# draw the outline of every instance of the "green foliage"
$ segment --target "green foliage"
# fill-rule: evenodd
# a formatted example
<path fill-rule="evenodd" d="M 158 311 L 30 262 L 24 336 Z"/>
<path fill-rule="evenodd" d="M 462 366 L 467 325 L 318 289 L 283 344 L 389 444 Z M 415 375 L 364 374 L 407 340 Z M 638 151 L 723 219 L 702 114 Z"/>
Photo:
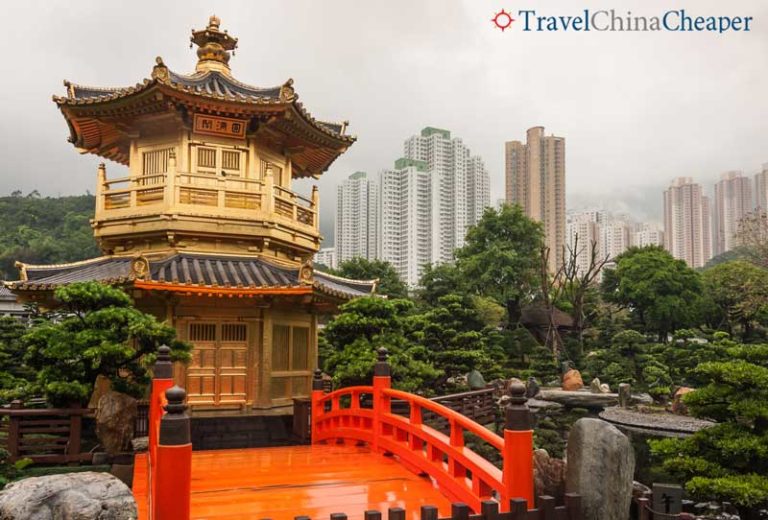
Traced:
<path fill-rule="evenodd" d="M 684 261 L 675 259 L 665 250 L 658 246 L 649 246 L 644 248 L 631 248 L 617 257 L 615 269 L 606 269 L 601 289 L 605 300 L 622 306 L 629 309 L 635 321 L 643 331 L 656 333 L 661 341 L 666 341 L 668 334 L 680 328 L 695 326 L 698 322 L 698 313 L 701 290 L 701 281 L 698 273 L 688 267 Z"/>
<path fill-rule="evenodd" d="M 440 298 L 437 306 L 419 313 L 412 302 L 405 300 L 391 300 L 373 297 L 356 299 L 342 306 L 339 313 L 324 329 L 321 338 L 321 346 L 324 370 L 333 376 L 337 386 L 369 384 L 376 358 L 376 350 L 382 346 L 389 350 L 394 385 L 398 388 L 427 394 L 445 389 L 448 378 L 477 369 L 488 379 L 502 375 L 501 362 L 504 358 L 501 333 L 494 327 L 488 327 L 468 296 L 448 295 Z"/>
<path fill-rule="evenodd" d="M 753 328 L 754 322 L 768 318 L 768 271 L 744 260 L 735 260 L 719 264 L 709 269 L 705 270 L 702 276 L 705 295 L 705 305 L 708 321 L 715 326 L 724 326 L 730 332 L 740 325 L 743 340 L 747 340 Z"/>
<path fill-rule="evenodd" d="M 664 467 L 686 481 L 686 489 L 695 497 L 705 499 L 714 498 L 731 501 L 742 507 L 768 506 L 768 345 L 736 345 L 721 338 L 720 345 L 723 350 L 720 361 L 703 362 L 694 370 L 705 385 L 684 397 L 684 401 L 693 415 L 718 421 L 717 425 L 700 431 L 686 439 L 667 439 L 650 442 L 652 453 L 663 460 Z"/>
<path fill-rule="evenodd" d="M 465 294 L 468 289 L 464 274 L 459 267 L 454 264 L 443 263 L 434 265 L 430 264 L 425 265 L 419 284 L 420 286 L 416 293 L 419 301 L 428 306 L 433 306 L 437 305 L 439 299 L 450 294 Z"/>
<path fill-rule="evenodd" d="M 588 378 L 599 377 L 602 383 L 606 383 L 615 390 L 620 383 L 628 383 L 641 390 L 647 391 L 653 395 L 659 397 L 670 394 L 673 381 L 669 371 L 669 367 L 654 353 L 653 346 L 648 344 L 644 335 L 636 331 L 628 330 L 615 334 L 609 347 L 591 352 L 587 355 L 585 363 L 585 372 Z"/>
<path fill-rule="evenodd" d="M 504 205 L 498 210 L 488 208 L 479 222 L 466 233 L 465 246 L 456 251 L 457 266 L 461 273 L 461 278 L 470 292 L 492 298 L 501 305 L 509 307 L 511 302 L 518 302 L 531 296 L 537 284 L 543 234 L 541 224 L 525 216 L 519 206 Z"/>
<path fill-rule="evenodd" d="M 102 375 L 110 379 L 114 389 L 137 396 L 142 396 L 149 381 L 147 368 L 159 346 L 164 343 L 171 347 L 173 360 L 185 360 L 189 358 L 190 345 L 175 339 L 175 329 L 152 316 L 134 308 L 131 299 L 120 289 L 95 282 L 83 282 L 61 287 L 55 291 L 55 297 L 61 304 L 61 310 L 35 324 L 21 339 L 24 350 L 24 361 L 35 373 L 35 382 L 53 405 L 68 405 L 75 402 L 85 403 L 91 395 L 97 376 Z"/>
<path fill-rule="evenodd" d="M 402 390 L 413 391 L 428 389 L 430 383 L 439 377 L 440 373 L 429 360 L 429 354 L 423 346 L 411 344 L 405 337 L 412 329 L 414 304 L 407 300 L 399 299 L 391 300 L 374 297 L 354 299 L 340 307 L 340 313 L 322 330 L 321 343 L 324 370 L 333 376 L 336 387 L 370 384 L 376 359 L 376 350 L 384 346 L 390 353 L 389 363 L 392 369 L 393 386 Z"/>
<path fill-rule="evenodd" d="M 486 379 L 493 379 L 502 375 L 499 362 L 503 357 L 503 351 L 501 347 L 501 335 L 496 328 L 487 326 L 474 306 L 471 298 L 454 295 L 449 295 L 439 298 L 437 306 L 420 315 L 414 323 L 413 339 L 427 349 L 435 365 L 443 370 L 446 376 L 454 376 L 466 373 L 474 369 L 480 371 Z"/>
<path fill-rule="evenodd" d="M 92 195 L 42 198 L 34 192 L 24 197 L 18 193 L 8 197 L 0 197 L 0 275 L 0 279 L 18 279 L 18 272 L 14 265 L 16 261 L 38 264 L 69 262 L 98 256 L 99 251 L 95 242 L 89 221 L 93 214 L 95 201 Z"/>
<path fill-rule="evenodd" d="M 342 262 L 336 270 L 332 270 L 331 273 L 342 277 L 360 280 L 378 280 L 377 289 L 377 293 L 394 299 L 408 297 L 408 289 L 406 284 L 402 281 L 392 265 L 388 262 L 383 260 L 369 260 L 359 257 Z"/>
<path fill-rule="evenodd" d="M 10 455 L 6 449 L 0 447 L 0 488 L 6 484 L 22 475 L 23 471 L 34 462 L 28 458 L 22 458 L 13 463 L 12 464 L 9 460 Z"/>

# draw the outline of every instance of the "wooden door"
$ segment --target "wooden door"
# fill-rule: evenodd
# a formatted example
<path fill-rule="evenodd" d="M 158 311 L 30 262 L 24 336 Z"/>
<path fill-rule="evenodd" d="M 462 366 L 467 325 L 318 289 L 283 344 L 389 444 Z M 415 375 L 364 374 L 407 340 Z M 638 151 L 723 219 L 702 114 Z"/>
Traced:
<path fill-rule="evenodd" d="M 191 360 L 187 367 L 186 376 L 186 387 L 188 402 L 192 405 L 215 405 L 217 400 L 216 389 L 216 366 L 217 334 L 218 324 L 214 322 L 196 322 L 188 324 L 188 339 L 193 346 L 191 354 Z"/>
<path fill-rule="evenodd" d="M 247 372 L 248 328 L 245 323 L 221 323 L 219 329 L 220 333 L 217 353 L 218 357 L 217 370 L 217 404 L 240 404 L 246 402 Z"/>
<path fill-rule="evenodd" d="M 188 401 L 191 405 L 204 406 L 240 406 L 246 402 L 247 374 L 248 324 L 220 321 L 189 323 L 188 339 L 193 346 L 191 363 L 187 366 L 186 381 Z"/>

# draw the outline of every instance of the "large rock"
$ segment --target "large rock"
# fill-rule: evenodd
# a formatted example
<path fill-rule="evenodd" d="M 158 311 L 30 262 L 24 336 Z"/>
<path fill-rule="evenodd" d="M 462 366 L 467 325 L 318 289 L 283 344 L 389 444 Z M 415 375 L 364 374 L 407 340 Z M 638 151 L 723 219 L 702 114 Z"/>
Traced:
<path fill-rule="evenodd" d="M 617 394 L 597 394 L 586 391 L 567 391 L 556 389 L 542 389 L 537 397 L 537 399 L 559 403 L 569 408 L 575 408 L 602 409 L 606 407 L 615 406 L 618 402 Z"/>
<path fill-rule="evenodd" d="M 623 408 L 628 407 L 631 403 L 631 396 L 632 398 L 631 390 L 631 386 L 627 383 L 620 383 L 618 387 L 618 393 L 619 405 Z"/>
<path fill-rule="evenodd" d="M 133 437 L 137 412 L 137 400 L 127 395 L 118 392 L 110 391 L 103 395 L 100 400 L 96 412 L 96 433 L 105 451 L 111 455 L 130 450 Z"/>
<path fill-rule="evenodd" d="M 687 407 L 683 401 L 683 396 L 694 391 L 694 389 L 689 387 L 679 387 L 674 394 L 673 400 L 671 408 L 672 413 L 680 415 L 687 415 L 688 411 Z"/>
<path fill-rule="evenodd" d="M 582 496 L 583 518 L 591 520 L 627 520 L 629 515 L 635 465 L 634 451 L 628 438 L 612 425 L 599 419 L 583 418 L 572 425 L 567 445 L 566 493 L 577 493 Z"/>
<path fill-rule="evenodd" d="M 589 389 L 591 393 L 598 393 L 596 394 L 602 393 L 601 387 L 601 383 L 599 379 L 600 378 L 595 378 L 591 381 Z"/>
<path fill-rule="evenodd" d="M 468 385 L 471 390 L 477 390 L 486 388 L 486 383 L 481 373 L 477 370 L 471 370 L 467 375 L 467 379 Z"/>
<path fill-rule="evenodd" d="M 569 369 L 563 376 L 562 385 L 562 389 L 566 391 L 575 391 L 579 390 L 584 387 L 584 384 L 581 375 L 579 371 L 575 369 Z"/>
<path fill-rule="evenodd" d="M 541 496 L 545 495 L 554 497 L 559 500 L 565 493 L 565 472 L 566 465 L 564 460 L 550 457 L 547 451 L 542 449 L 534 450 L 534 482 L 535 496 Z"/>
<path fill-rule="evenodd" d="M 137 508 L 131 491 L 122 481 L 107 473 L 81 472 L 29 478 L 9 484 L 0 494 L 0 520 L 134 520 L 138 518 Z"/>

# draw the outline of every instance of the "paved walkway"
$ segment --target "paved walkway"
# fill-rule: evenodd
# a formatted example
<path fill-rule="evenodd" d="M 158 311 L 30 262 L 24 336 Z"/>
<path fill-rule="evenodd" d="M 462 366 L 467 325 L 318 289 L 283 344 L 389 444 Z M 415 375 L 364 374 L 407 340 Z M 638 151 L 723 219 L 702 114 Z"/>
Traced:
<path fill-rule="evenodd" d="M 364 510 L 377 509 L 386 514 L 386 508 L 396 506 L 406 508 L 409 520 L 418 520 L 420 505 L 437 505 L 441 517 L 450 516 L 450 502 L 434 487 L 429 479 L 412 473 L 394 459 L 373 453 L 366 447 L 319 445 L 267 448 L 192 452 L 192 519 L 252 519 L 293 520 L 296 516 L 305 515 L 314 520 L 326 520 L 331 513 L 344 512 L 353 520 L 363 519 Z M 134 475 L 134 494 L 139 505 L 140 520 L 146 520 L 146 455 L 138 455 Z"/>

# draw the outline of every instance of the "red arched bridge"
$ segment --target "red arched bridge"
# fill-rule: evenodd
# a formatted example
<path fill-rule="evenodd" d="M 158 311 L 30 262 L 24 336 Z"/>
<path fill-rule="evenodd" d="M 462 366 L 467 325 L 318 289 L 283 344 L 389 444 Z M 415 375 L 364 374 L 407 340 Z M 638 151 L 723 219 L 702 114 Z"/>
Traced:
<path fill-rule="evenodd" d="M 503 436 L 434 401 L 392 388 L 386 349 L 380 349 L 371 386 L 353 386 L 326 393 L 318 370 L 314 378 L 311 402 L 311 445 L 237 450 L 192 451 L 184 390 L 173 385 L 169 349 L 161 347 L 155 367 L 150 403 L 148 452 L 136 460 L 134 491 L 142 519 L 153 520 L 226 519 L 315 520 L 382 519 L 382 510 L 389 520 L 581 520 L 580 497 L 568 494 L 563 505 L 557 505 L 553 497 L 543 496 L 534 501 L 531 415 L 525 403 L 525 388 L 520 383 L 510 388 L 510 403 L 506 410 Z"/>

